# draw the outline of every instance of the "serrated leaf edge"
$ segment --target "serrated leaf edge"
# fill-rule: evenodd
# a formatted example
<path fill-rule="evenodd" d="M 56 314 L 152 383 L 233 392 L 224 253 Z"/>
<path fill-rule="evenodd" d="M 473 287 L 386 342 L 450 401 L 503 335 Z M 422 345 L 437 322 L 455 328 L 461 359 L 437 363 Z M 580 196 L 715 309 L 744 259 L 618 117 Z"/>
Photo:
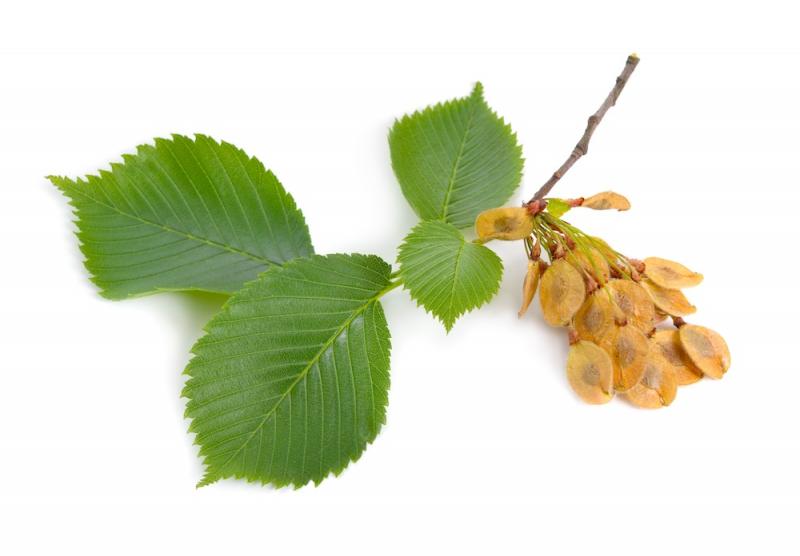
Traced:
<path fill-rule="evenodd" d="M 337 477 L 352 464 L 357 462 L 374 442 L 386 422 L 386 411 L 383 415 L 379 420 L 375 436 L 367 438 L 363 450 L 351 457 L 340 468 L 331 470 L 319 480 L 311 480 L 301 483 L 274 481 L 250 477 L 238 472 L 227 475 L 214 474 L 209 470 L 205 455 L 202 459 L 205 469 L 202 479 L 195 485 L 198 489 L 228 478 L 243 480 L 248 483 L 277 488 L 292 487 L 295 491 L 313 481 L 315 488 L 331 475 Z M 255 278 L 243 284 L 241 291 L 261 279 L 270 272 L 278 273 L 304 261 L 335 256 L 371 256 L 360 253 L 342 253 L 324 255 L 318 254 L 307 257 L 301 257 L 288 261 L 282 265 L 275 265 L 263 271 Z M 230 296 L 223 304 L 220 309 L 202 328 L 203 335 L 193 344 L 189 351 L 193 356 L 182 372 L 183 376 L 192 377 L 190 370 L 201 340 L 209 333 L 217 318 L 221 316 L 235 301 L 234 296 Z M 399 286 L 401 283 L 389 281 L 388 285 L 361 307 L 357 314 L 362 314 L 369 306 L 374 305 L 385 315 L 379 300 L 385 294 Z M 387 326 L 386 349 L 388 356 L 391 357 L 391 329 Z M 183 386 L 180 398 L 189 400 L 187 384 Z M 347 326 L 342 326 L 331 339 L 337 338 Z M 392 266 L 379 257 L 389 268 L 389 273 L 386 277 L 391 277 Z M 184 409 L 184 419 L 193 419 L 188 415 L 189 408 Z M 195 434 L 190 423 L 187 429 L 188 434 Z M 303 372 L 305 376 L 312 365 L 307 365 Z M 347 322 L 351 323 L 357 317 L 355 313 Z M 315 357 L 319 357 L 324 352 L 324 348 L 317 353 Z M 201 446 L 195 438 L 192 445 Z M 294 381 L 292 387 L 298 382 Z"/>
<path fill-rule="evenodd" d="M 248 154 L 242 149 L 231 143 L 223 140 L 217 140 L 210 136 L 199 133 L 193 134 L 194 139 L 186 135 L 172 133 L 169 139 L 162 137 L 153 138 L 152 143 L 143 143 L 135 146 L 135 153 L 124 153 L 120 155 L 122 162 L 110 162 L 107 168 L 100 168 L 95 174 L 85 174 L 75 179 L 53 174 L 44 177 L 65 196 L 73 216 L 72 222 L 75 228 L 73 231 L 83 258 L 81 262 L 89 275 L 89 279 L 98 289 L 101 296 L 110 300 L 134 299 L 158 293 L 179 292 L 204 292 L 231 296 L 233 292 L 194 287 L 171 288 L 157 287 L 145 292 L 135 293 L 122 297 L 110 294 L 107 284 L 90 267 L 90 256 L 85 249 L 85 244 L 80 235 L 82 220 L 75 202 L 67 189 L 96 203 L 106 205 L 81 191 L 82 183 L 94 179 L 103 179 L 103 173 L 113 173 L 114 166 L 126 164 L 129 158 L 143 155 L 144 151 L 157 148 L 159 142 L 173 142 L 179 139 L 195 142 L 199 139 L 206 140 L 219 147 L 229 147 L 246 155 L 249 161 L 256 164 L 266 173 L 272 175 L 281 187 L 288 208 L 296 210 L 298 219 L 307 232 L 309 230 L 305 216 L 290 193 L 284 188 L 277 176 L 256 157 Z M 108 207 L 121 214 L 130 218 L 175 234 L 244 256 L 271 266 L 279 266 L 283 264 L 227 245 L 222 244 L 120 211 L 115 207 Z M 313 242 L 311 248 L 313 252 Z"/>
<path fill-rule="evenodd" d="M 501 285 L 504 266 L 501 258 L 491 249 L 483 245 L 474 244 L 477 246 L 485 249 L 494 256 L 494 260 L 499 263 L 501 277 L 489 290 L 489 297 L 485 300 L 471 306 L 465 308 L 456 314 L 450 319 L 446 319 L 434 313 L 424 305 L 421 299 L 410 290 L 403 280 L 402 249 L 408 243 L 408 239 L 412 234 L 423 226 L 429 223 L 438 223 L 450 226 L 460 234 L 462 240 L 462 244 L 459 249 L 459 256 L 457 260 L 457 265 L 460 265 L 461 251 L 468 242 L 459 229 L 452 224 L 439 220 L 424 220 L 419 223 L 411 230 L 398 248 L 398 275 L 403 283 L 403 288 L 415 302 L 417 306 L 422 308 L 427 313 L 441 322 L 446 330 L 446 334 L 449 334 L 456 321 L 461 318 L 464 314 L 476 310 L 490 302 L 498 293 Z M 450 299 L 450 307 L 452 307 L 452 293 Z M 453 288 L 455 288 L 455 281 Z"/>
<path fill-rule="evenodd" d="M 519 177 L 508 197 L 509 199 L 519 187 L 524 176 L 524 168 L 526 160 L 517 134 L 506 120 L 487 104 L 484 95 L 484 89 L 481 82 L 477 81 L 469 95 L 438 102 L 406 114 L 399 118 L 395 118 L 388 134 L 388 140 L 390 144 L 398 125 L 403 125 L 413 118 L 420 117 L 426 117 L 431 113 L 443 109 L 447 109 L 461 102 L 476 101 L 483 104 L 491 115 L 498 119 L 502 127 L 508 134 L 515 144 L 514 148 L 519 158 Z M 453 184 L 452 173 L 448 183 L 448 191 L 442 209 L 442 218 L 446 218 L 447 202 Z M 393 161 L 389 160 L 394 172 L 397 173 Z M 461 141 L 463 150 L 465 139 Z M 458 168 L 456 163 L 454 168 Z M 412 205 L 412 210 L 416 210 Z M 434 220 L 424 219 L 429 221 Z"/>

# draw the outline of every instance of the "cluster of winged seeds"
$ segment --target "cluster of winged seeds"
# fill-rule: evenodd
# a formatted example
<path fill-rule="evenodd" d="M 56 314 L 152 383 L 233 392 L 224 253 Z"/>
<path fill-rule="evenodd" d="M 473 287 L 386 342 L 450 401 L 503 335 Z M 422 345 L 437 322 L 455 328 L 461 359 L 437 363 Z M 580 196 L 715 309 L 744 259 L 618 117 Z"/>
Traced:
<path fill-rule="evenodd" d="M 524 280 L 521 316 L 526 312 L 538 289 L 542 313 L 547 324 L 567 329 L 570 343 L 567 365 L 567 379 L 580 398 L 591 404 L 605 404 L 619 392 L 636 407 L 659 408 L 672 404 L 679 386 L 691 384 L 705 377 L 720 379 L 730 367 L 730 354 L 724 339 L 717 333 L 705 327 L 686 323 L 683 318 L 697 311 L 681 290 L 700 284 L 703 276 L 678 263 L 653 256 L 642 261 L 625 257 L 599 238 L 589 236 L 559 217 L 573 207 L 626 210 L 631 206 L 622 195 L 605 192 L 588 198 L 536 200 L 521 207 L 491 209 L 479 215 L 475 224 L 480 242 L 496 239 L 523 241 L 528 259 L 528 270 Z"/>

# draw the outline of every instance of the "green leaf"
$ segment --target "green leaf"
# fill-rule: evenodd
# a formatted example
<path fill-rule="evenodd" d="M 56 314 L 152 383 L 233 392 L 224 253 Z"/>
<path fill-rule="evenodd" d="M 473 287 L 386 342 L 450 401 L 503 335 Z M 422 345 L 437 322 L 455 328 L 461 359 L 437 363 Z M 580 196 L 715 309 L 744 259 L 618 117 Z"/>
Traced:
<path fill-rule="evenodd" d="M 547 201 L 546 210 L 555 217 L 559 218 L 571 209 L 571 205 L 562 199 L 556 198 L 548 198 Z"/>
<path fill-rule="evenodd" d="M 186 372 L 190 377 L 182 394 L 189 399 L 186 412 L 208 471 L 200 486 L 229 476 L 276 485 L 319 483 L 331 472 L 336 474 L 358 458 L 385 421 L 389 382 L 389 333 L 379 298 L 395 285 L 390 283 L 391 266 L 375 256 L 341 254 L 300 259 L 270 269 L 229 299 L 225 307 L 206 327 L 207 334 L 196 343 Z"/>
<path fill-rule="evenodd" d="M 70 200 L 76 211 L 79 238 L 87 269 L 105 297 L 118 299 L 165 290 L 203 290 L 222 293 L 233 293 L 268 267 L 314 253 L 306 224 L 300 211 L 272 172 L 265 169 L 261 162 L 228 143 L 219 143 L 201 134 L 193 139 L 175 134 L 171 140 L 155 139 L 155 145 L 138 146 L 136 155 L 123 155 L 123 163 L 111 163 L 111 170 L 76 180 L 53 176 L 49 178 Z"/>
<path fill-rule="evenodd" d="M 520 183 L 523 164 L 522 151 L 511 128 L 489 108 L 483 97 L 482 85 L 478 83 L 469 97 L 449 101 L 406 116 L 395 122 L 389 136 L 392 165 L 405 197 L 422 220 L 443 220 L 461 228 L 471 226 L 480 211 L 504 204 Z"/>
<path fill-rule="evenodd" d="M 405 239 L 399 250 L 400 277 L 405 287 L 419 304 L 442 321 L 448 332 L 459 316 L 488 302 L 498 291 L 503 269 L 501 260 L 493 251 L 482 245 L 467 242 L 459 230 L 450 224 L 431 221 L 418 224 Z"/>

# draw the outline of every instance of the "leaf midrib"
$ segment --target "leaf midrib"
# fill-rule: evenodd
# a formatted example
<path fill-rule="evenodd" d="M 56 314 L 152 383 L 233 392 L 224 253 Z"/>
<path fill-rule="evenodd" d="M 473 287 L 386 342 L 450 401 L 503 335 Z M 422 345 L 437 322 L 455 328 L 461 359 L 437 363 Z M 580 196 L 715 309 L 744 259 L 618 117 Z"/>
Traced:
<path fill-rule="evenodd" d="M 470 105 L 470 111 L 469 115 L 457 156 L 455 160 L 448 180 L 448 184 L 442 208 L 441 219 L 446 221 L 449 205 L 450 197 L 454 187 L 459 165 L 462 158 L 466 143 L 477 109 L 473 97 L 469 97 Z"/>
<path fill-rule="evenodd" d="M 322 356 L 333 343 L 352 323 L 357 317 L 364 313 L 369 306 L 373 304 L 386 293 L 402 283 L 398 281 L 389 284 L 384 288 L 371 297 L 366 300 L 363 305 L 359 306 L 329 338 L 309 361 L 296 378 L 289 386 L 237 450 L 223 463 L 217 467 L 221 473 L 224 469 L 242 451 L 262 428 L 277 410 L 286 398 L 293 390 L 308 374 L 311 368 L 319 361 Z M 203 482 L 208 482 L 205 478 Z"/>
<path fill-rule="evenodd" d="M 265 264 L 280 266 L 282 263 L 268 259 L 220 242 L 197 236 L 188 232 L 165 225 L 122 210 L 115 206 L 102 201 L 82 190 L 78 187 L 72 187 L 72 192 L 119 214 L 142 223 L 194 241 L 200 242 L 219 249 L 225 250 L 230 252 Z"/>
<path fill-rule="evenodd" d="M 451 327 L 455 320 L 452 314 L 452 308 L 455 295 L 456 285 L 458 281 L 461 260 L 466 243 L 462 240 L 457 253 L 453 277 L 453 284 L 452 282 L 448 303 L 448 315 L 451 320 Z"/>

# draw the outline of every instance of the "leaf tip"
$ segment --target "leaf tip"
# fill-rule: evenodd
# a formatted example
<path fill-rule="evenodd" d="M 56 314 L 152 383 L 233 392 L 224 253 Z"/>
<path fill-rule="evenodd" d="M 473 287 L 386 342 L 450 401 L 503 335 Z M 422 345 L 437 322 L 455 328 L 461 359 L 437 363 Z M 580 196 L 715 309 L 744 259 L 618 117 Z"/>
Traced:
<path fill-rule="evenodd" d="M 63 176 L 52 175 L 48 175 L 44 177 L 54 186 L 63 192 L 65 191 L 71 180 Z"/>
<path fill-rule="evenodd" d="M 203 487 L 208 486 L 218 481 L 220 477 L 216 475 L 209 471 L 207 471 L 203 477 L 196 485 L 196 489 L 199 489 Z"/>
<path fill-rule="evenodd" d="M 482 84 L 479 80 L 475 84 L 471 94 L 471 97 L 478 99 L 483 100 L 483 93 L 484 89 Z"/>

